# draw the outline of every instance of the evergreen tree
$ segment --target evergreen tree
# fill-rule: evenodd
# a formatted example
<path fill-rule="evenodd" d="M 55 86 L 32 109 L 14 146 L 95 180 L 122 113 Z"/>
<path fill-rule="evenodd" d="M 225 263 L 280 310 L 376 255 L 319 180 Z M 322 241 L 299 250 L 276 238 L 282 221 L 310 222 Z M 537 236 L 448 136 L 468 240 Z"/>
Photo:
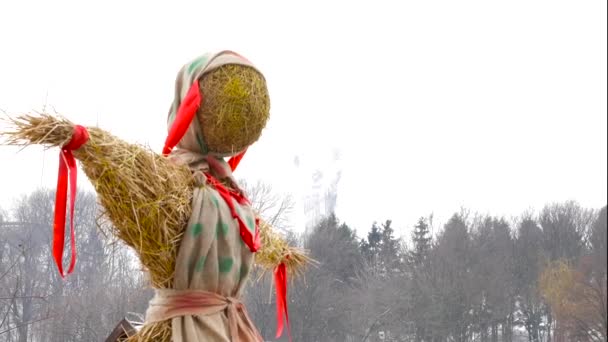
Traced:
<path fill-rule="evenodd" d="M 429 254 L 431 250 L 431 239 L 428 225 L 425 219 L 421 217 L 416 225 L 412 234 L 413 247 L 408 253 L 408 264 L 411 277 L 411 288 L 408 292 L 410 304 L 412 308 L 412 319 L 414 326 L 414 338 L 416 342 L 424 341 L 428 340 L 430 331 L 429 323 L 430 313 L 432 302 L 428 289 L 430 285 L 430 280 L 429 267 L 422 267 L 429 265 Z"/>
<path fill-rule="evenodd" d="M 386 220 L 382 225 L 381 235 L 380 254 L 380 265 L 384 273 L 388 275 L 398 271 L 400 258 L 399 253 L 399 240 L 394 237 L 394 231 L 391 226 L 392 222 L 391 220 Z"/>
<path fill-rule="evenodd" d="M 413 248 L 410 254 L 410 261 L 413 265 L 418 266 L 422 265 L 425 261 L 431 248 L 431 239 L 430 235 L 429 226 L 426 221 L 422 216 L 416 225 L 412 234 Z"/>
<path fill-rule="evenodd" d="M 371 229 L 368 233 L 367 240 L 363 240 L 360 244 L 362 253 L 371 271 L 375 274 L 379 273 L 380 266 L 380 262 L 379 257 L 380 249 L 382 238 L 382 234 L 376 222 L 374 222 Z"/>

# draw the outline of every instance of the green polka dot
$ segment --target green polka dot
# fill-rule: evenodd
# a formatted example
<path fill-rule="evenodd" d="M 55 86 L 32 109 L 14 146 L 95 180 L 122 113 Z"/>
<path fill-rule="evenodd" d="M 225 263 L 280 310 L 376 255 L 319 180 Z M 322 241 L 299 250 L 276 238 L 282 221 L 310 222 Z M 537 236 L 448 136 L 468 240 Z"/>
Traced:
<path fill-rule="evenodd" d="M 197 272 L 201 272 L 204 268 L 205 263 L 206 259 L 206 256 L 201 256 L 197 261 L 195 267 L 195 271 Z"/>
<path fill-rule="evenodd" d="M 207 60 L 207 58 L 205 57 L 199 57 L 193 62 L 189 65 L 188 69 L 188 73 L 192 73 L 195 69 L 204 64 Z"/>
<path fill-rule="evenodd" d="M 230 257 L 220 257 L 218 261 L 219 267 L 219 272 L 224 273 L 229 273 L 232 268 L 234 262 L 232 258 Z"/>
<path fill-rule="evenodd" d="M 249 229 L 253 232 L 255 231 L 255 223 L 253 218 L 251 217 L 247 217 L 247 225 Z"/>
<path fill-rule="evenodd" d="M 191 230 L 193 236 L 196 237 L 202 233 L 203 227 L 202 223 L 198 223 L 194 224 Z"/>
<path fill-rule="evenodd" d="M 216 231 L 217 236 L 226 236 L 228 232 L 229 228 L 228 223 L 218 222 L 217 226 Z"/>
<path fill-rule="evenodd" d="M 212 202 L 213 202 L 215 206 L 219 208 L 219 201 L 215 194 L 212 194 L 211 196 Z"/>

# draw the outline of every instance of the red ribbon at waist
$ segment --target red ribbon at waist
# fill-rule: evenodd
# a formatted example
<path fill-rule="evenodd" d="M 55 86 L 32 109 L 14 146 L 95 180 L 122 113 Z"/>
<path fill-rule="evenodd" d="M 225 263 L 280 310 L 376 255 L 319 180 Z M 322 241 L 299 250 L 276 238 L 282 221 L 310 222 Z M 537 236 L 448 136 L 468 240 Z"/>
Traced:
<path fill-rule="evenodd" d="M 60 151 L 59 166 L 57 185 L 54 214 L 53 235 L 53 256 L 60 274 L 62 278 L 73 272 L 76 260 L 76 252 L 74 222 L 74 207 L 76 195 L 77 173 L 76 163 L 72 151 L 78 149 L 87 142 L 89 138 L 89 134 L 85 127 L 76 124 L 72 138 Z M 70 231 L 71 259 L 67 274 L 63 271 L 63 253 L 65 240 L 66 207 L 67 203 L 68 180 L 70 193 L 69 199 L 70 201 Z"/>

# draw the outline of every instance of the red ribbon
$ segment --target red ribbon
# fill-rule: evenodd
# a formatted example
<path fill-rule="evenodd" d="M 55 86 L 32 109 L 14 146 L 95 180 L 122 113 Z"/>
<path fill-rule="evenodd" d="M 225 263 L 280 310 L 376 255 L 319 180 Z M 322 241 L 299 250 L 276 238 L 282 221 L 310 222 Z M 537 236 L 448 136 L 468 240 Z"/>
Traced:
<path fill-rule="evenodd" d="M 188 92 L 186 96 L 181 103 L 176 114 L 176 117 L 170 129 L 162 152 L 164 155 L 168 155 L 171 151 L 180 141 L 187 131 L 197 111 L 200 107 L 203 98 L 201 94 L 198 82 L 194 82 Z"/>
<path fill-rule="evenodd" d="M 187 131 L 196 113 L 200 107 L 203 99 L 198 82 L 194 82 L 178 108 L 175 119 L 168 133 L 162 153 L 167 156 L 172 150 L 181 140 Z M 228 163 L 232 171 L 234 171 L 242 159 L 245 154 L 246 150 L 229 159 Z"/>
<path fill-rule="evenodd" d="M 53 255 L 60 274 L 62 278 L 73 272 L 76 260 L 76 252 L 74 222 L 74 208 L 76 195 L 77 173 L 76 163 L 72 151 L 78 149 L 89 140 L 89 134 L 85 127 L 77 125 L 74 128 L 72 139 L 61 149 L 60 154 L 57 187 L 55 203 L 53 232 Z M 67 274 L 64 274 L 63 267 L 63 253 L 65 241 L 65 228 L 68 181 L 70 193 L 69 197 L 70 203 L 70 230 L 71 260 Z"/>
<path fill-rule="evenodd" d="M 168 155 L 181 140 L 187 131 L 194 117 L 200 106 L 203 99 L 198 82 L 194 82 L 177 110 L 176 116 L 167 136 L 163 150 L 163 155 Z M 209 184 L 215 187 L 215 188 L 230 208 L 233 218 L 237 219 L 240 227 L 240 235 L 252 252 L 256 252 L 261 245 L 260 241 L 258 224 L 253 235 L 246 225 L 238 215 L 232 202 L 233 197 L 239 204 L 246 204 L 250 202 L 241 194 L 227 189 L 211 175 L 207 174 Z M 246 150 L 229 159 L 228 163 L 232 171 L 234 171 L 242 159 L 245 154 Z"/>
<path fill-rule="evenodd" d="M 276 297 L 277 311 L 277 326 L 276 339 L 280 338 L 283 332 L 284 326 L 284 317 L 287 325 L 289 339 L 291 342 L 291 335 L 287 305 L 287 276 L 286 265 L 282 262 L 274 271 L 276 291 L 277 299 Z"/>
<path fill-rule="evenodd" d="M 244 150 L 244 151 L 234 156 L 229 159 L 228 163 L 232 171 L 234 171 L 237 167 L 240 162 L 244 156 L 246 152 L 246 150 Z"/>
<path fill-rule="evenodd" d="M 238 221 L 240 234 L 243 241 L 249 248 L 252 253 L 257 252 L 261 246 L 260 235 L 258 220 L 256 220 L 255 233 L 252 233 L 238 214 L 234 206 L 233 199 L 240 204 L 247 204 L 250 202 L 240 193 L 228 189 L 214 177 L 207 173 L 206 175 L 208 184 L 215 188 L 228 206 L 231 212 L 232 217 Z"/>

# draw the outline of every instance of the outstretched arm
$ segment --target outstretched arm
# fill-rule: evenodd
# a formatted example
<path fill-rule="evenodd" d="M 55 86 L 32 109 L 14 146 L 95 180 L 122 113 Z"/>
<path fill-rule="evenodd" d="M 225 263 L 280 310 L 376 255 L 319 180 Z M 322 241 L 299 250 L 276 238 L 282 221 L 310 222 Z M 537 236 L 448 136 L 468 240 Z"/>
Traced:
<path fill-rule="evenodd" d="M 194 180 L 187 166 L 178 164 L 141 146 L 128 143 L 99 128 L 89 127 L 89 141 L 74 152 L 74 156 L 80 160 L 83 170 L 94 186 L 106 215 L 111 221 L 114 234 L 137 252 L 143 265 L 154 271 L 150 272 L 154 286 L 164 288 L 171 287 L 180 238 L 190 217 Z M 12 145 L 29 145 L 38 144 L 50 147 L 63 147 L 71 140 L 75 125 L 66 119 L 44 114 L 34 116 L 24 115 L 10 120 L 15 131 L 0 133 Z M 290 273 L 295 274 L 301 273 L 306 265 L 313 262 L 303 250 L 289 245 L 268 223 L 260 219 L 261 248 L 256 254 L 255 263 L 265 270 L 273 270 L 283 262 Z"/>
<path fill-rule="evenodd" d="M 261 247 L 255 255 L 255 264 L 261 267 L 263 271 L 274 270 L 281 264 L 285 264 L 288 272 L 293 275 L 299 275 L 303 273 L 306 266 L 314 262 L 306 253 L 303 249 L 289 245 L 287 241 L 274 229 L 264 220 L 260 219 L 260 233 Z"/>
<path fill-rule="evenodd" d="M 175 164 L 168 159 L 141 146 L 128 143 L 99 128 L 89 127 L 89 141 L 74 152 L 74 156 L 79 160 L 85 173 L 94 186 L 107 216 L 113 224 L 113 233 L 136 251 L 145 267 L 155 271 L 151 273 L 153 285 L 160 287 L 168 287 L 172 281 L 179 240 L 190 216 L 193 179 L 190 172 L 186 166 Z M 26 145 L 38 144 L 50 147 L 61 147 L 71 140 L 75 125 L 68 120 L 45 114 L 35 115 L 24 115 L 10 120 L 15 131 L 2 133 L 10 145 Z"/>

